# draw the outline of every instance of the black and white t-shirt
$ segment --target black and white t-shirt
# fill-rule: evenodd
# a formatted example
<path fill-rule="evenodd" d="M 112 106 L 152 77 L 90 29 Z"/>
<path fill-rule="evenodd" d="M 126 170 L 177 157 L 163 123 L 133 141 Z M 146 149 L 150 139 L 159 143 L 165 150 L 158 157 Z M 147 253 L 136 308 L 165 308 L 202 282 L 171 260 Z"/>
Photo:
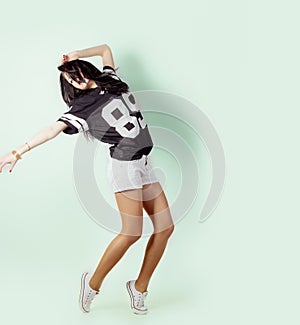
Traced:
<path fill-rule="evenodd" d="M 61 121 L 69 126 L 62 131 L 67 134 L 74 134 L 87 131 L 95 138 L 105 143 L 112 144 L 109 148 L 111 157 L 120 160 L 130 160 L 139 159 L 143 154 L 148 155 L 154 146 L 147 126 L 134 97 L 130 92 L 119 95 L 114 94 L 104 91 L 97 87 L 88 90 L 84 95 L 74 99 L 71 103 L 70 109 L 58 118 L 57 121 Z M 102 72 L 109 72 L 113 78 L 119 78 L 113 68 L 109 66 L 104 66 Z"/>

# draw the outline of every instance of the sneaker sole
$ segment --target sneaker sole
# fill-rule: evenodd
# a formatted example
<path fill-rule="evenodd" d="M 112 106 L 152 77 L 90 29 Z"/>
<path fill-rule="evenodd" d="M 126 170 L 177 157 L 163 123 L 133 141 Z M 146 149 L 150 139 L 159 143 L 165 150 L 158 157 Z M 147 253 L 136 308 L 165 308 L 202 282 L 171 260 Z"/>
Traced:
<path fill-rule="evenodd" d="M 149 311 L 147 310 L 141 310 L 134 307 L 134 300 L 132 292 L 129 285 L 129 280 L 126 284 L 126 288 L 129 294 L 131 302 L 131 308 L 135 314 L 145 314 Z"/>
<path fill-rule="evenodd" d="M 82 274 L 81 281 L 81 288 L 79 298 L 79 304 L 80 308 L 84 313 L 88 313 L 89 311 L 85 309 L 84 310 L 83 303 L 83 298 L 85 287 L 85 280 L 88 273 L 89 272 L 86 272 Z"/>

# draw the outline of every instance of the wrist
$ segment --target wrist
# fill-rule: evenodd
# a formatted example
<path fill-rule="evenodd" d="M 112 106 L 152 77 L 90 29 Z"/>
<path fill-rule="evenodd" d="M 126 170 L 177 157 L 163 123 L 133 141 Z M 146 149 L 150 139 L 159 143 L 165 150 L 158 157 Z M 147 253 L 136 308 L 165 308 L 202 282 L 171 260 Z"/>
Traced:
<path fill-rule="evenodd" d="M 17 158 L 17 160 L 21 159 L 21 154 L 15 150 L 12 150 L 11 153 L 12 154 Z"/>
<path fill-rule="evenodd" d="M 74 53 L 78 58 L 83 58 L 84 57 L 84 53 L 83 50 L 75 50 Z"/>
<path fill-rule="evenodd" d="M 31 148 L 31 147 L 28 143 L 29 142 L 24 143 L 23 145 L 16 149 L 16 152 L 20 154 L 21 155 L 30 150 Z"/>

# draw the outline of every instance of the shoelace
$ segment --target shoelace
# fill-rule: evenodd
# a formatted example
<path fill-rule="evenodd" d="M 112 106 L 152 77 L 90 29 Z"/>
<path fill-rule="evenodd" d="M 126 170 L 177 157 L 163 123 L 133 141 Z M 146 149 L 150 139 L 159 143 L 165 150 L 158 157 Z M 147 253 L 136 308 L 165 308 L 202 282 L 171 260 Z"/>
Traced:
<path fill-rule="evenodd" d="M 93 291 L 89 290 L 88 294 L 85 300 L 85 304 L 90 304 L 93 300 L 95 296 L 96 295 L 100 293 L 99 292 L 95 292 L 95 295 L 94 296 L 90 297 L 90 296 L 92 292 Z"/>
<path fill-rule="evenodd" d="M 136 301 L 137 308 L 138 307 L 145 307 L 144 302 L 145 298 L 146 299 L 148 293 L 147 291 L 143 293 L 138 293 L 138 297 Z"/>

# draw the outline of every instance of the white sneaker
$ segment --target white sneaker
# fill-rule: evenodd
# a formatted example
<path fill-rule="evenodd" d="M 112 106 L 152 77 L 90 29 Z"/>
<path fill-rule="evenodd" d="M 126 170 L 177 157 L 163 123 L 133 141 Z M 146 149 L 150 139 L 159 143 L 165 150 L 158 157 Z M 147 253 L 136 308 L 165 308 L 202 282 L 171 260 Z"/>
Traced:
<path fill-rule="evenodd" d="M 131 299 L 131 308 L 135 314 L 143 314 L 147 313 L 148 309 L 146 305 L 145 304 L 145 300 L 148 293 L 148 291 L 146 291 L 143 293 L 139 291 L 136 290 L 135 285 L 136 280 L 131 280 L 126 283 L 126 287 Z"/>
<path fill-rule="evenodd" d="M 81 310 L 86 313 L 90 311 L 90 305 L 92 302 L 94 298 L 99 292 L 92 289 L 89 285 L 89 283 L 91 276 L 90 272 L 85 272 L 82 274 L 81 281 L 81 288 L 79 298 L 79 305 Z"/>

